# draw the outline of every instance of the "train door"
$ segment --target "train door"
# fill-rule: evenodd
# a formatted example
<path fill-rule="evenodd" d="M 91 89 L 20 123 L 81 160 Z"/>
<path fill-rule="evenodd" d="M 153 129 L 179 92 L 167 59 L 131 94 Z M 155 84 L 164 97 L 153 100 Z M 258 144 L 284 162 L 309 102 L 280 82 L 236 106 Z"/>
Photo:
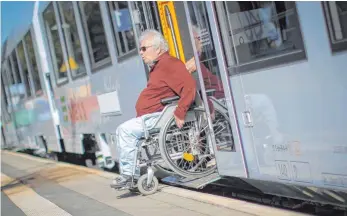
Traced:
<path fill-rule="evenodd" d="M 235 121 L 235 125 L 238 129 L 240 141 L 236 147 L 241 153 L 248 175 L 254 178 L 262 172 L 261 169 L 271 169 L 276 172 L 273 165 L 273 160 L 271 152 L 274 145 L 274 140 L 280 142 L 281 136 L 278 131 L 276 111 L 269 95 L 260 92 L 252 91 L 253 86 L 260 86 L 256 83 L 248 83 L 248 77 L 253 73 L 259 73 L 258 67 L 267 67 L 256 60 L 258 60 L 279 51 L 277 46 L 281 43 L 279 37 L 274 37 L 281 32 L 276 26 L 284 25 L 283 22 L 279 23 L 279 20 L 271 17 L 279 17 L 273 13 L 276 6 L 274 2 L 268 4 L 264 6 L 256 2 L 220 2 L 212 3 L 206 3 L 208 12 L 210 16 L 212 32 L 215 40 L 217 55 L 220 61 L 220 68 L 225 86 L 229 91 L 227 93 L 229 97 L 227 103 L 231 115 Z M 297 53 L 296 58 L 301 58 L 301 53 Z M 226 176 L 233 171 L 225 172 Z M 268 84 L 265 88 L 269 88 L 272 84 Z M 281 18 L 286 18 L 283 12 Z M 288 4 L 282 7 L 284 10 Z M 298 42 L 297 46 L 303 46 Z M 295 20 L 291 19 L 293 25 Z M 291 13 L 296 13 L 292 9 Z M 279 145 L 279 149 L 284 147 Z M 262 25 L 266 22 L 266 26 Z M 287 36 L 291 34 L 287 32 Z"/>
<path fill-rule="evenodd" d="M 222 14 L 226 16 L 227 29 L 232 33 L 232 42 L 234 62 L 233 70 L 237 75 L 240 81 L 238 102 L 242 104 L 239 109 L 243 119 L 244 136 L 247 160 L 252 168 L 249 174 L 254 178 L 259 178 L 264 174 L 275 177 L 280 172 L 286 172 L 281 178 L 288 180 L 288 169 L 287 164 L 284 160 L 286 153 L 289 149 L 285 140 L 284 134 L 280 132 L 278 111 L 276 103 L 288 93 L 282 92 L 286 86 L 284 77 L 280 75 L 281 69 L 277 69 L 267 70 L 267 68 L 281 62 L 275 60 L 280 54 L 285 56 L 281 59 L 283 63 L 297 60 L 304 57 L 304 52 L 300 52 L 303 47 L 297 17 L 296 10 L 294 2 L 279 2 L 251 2 L 251 4 L 239 3 L 241 4 L 226 3 Z M 273 61 L 261 61 L 267 58 L 274 58 Z M 267 65 L 262 65 L 263 62 L 267 62 Z M 271 81 L 276 83 L 271 86 Z M 293 55 L 289 58 L 291 51 Z M 287 91 L 291 91 L 290 86 Z"/>
<path fill-rule="evenodd" d="M 224 73 L 229 82 L 233 97 L 241 134 L 245 156 L 249 173 L 252 178 L 272 178 L 284 180 L 290 180 L 290 166 L 295 166 L 296 162 L 287 162 L 288 155 L 296 157 L 300 154 L 300 143 L 298 139 L 307 135 L 302 132 L 306 117 L 298 114 L 303 113 L 300 109 L 307 101 L 301 99 L 310 94 L 302 90 L 309 85 L 316 87 L 307 73 L 299 73 L 305 71 L 310 71 L 302 63 L 306 56 L 300 25 L 295 2 L 281 2 L 222 2 L 210 3 L 210 12 L 218 22 L 218 26 L 214 26 L 216 37 L 220 39 L 224 49 L 220 49 L 220 56 L 225 59 Z M 309 167 L 304 163 L 300 162 L 299 166 L 303 169 L 303 173 L 309 173 Z M 310 130 L 312 124 L 304 130 Z M 306 78 L 311 81 L 303 83 Z"/>
<path fill-rule="evenodd" d="M 213 94 L 206 95 L 208 101 L 213 101 L 213 111 L 211 117 L 214 134 L 212 136 L 215 143 L 215 152 L 218 171 L 220 175 L 229 176 L 248 177 L 247 167 L 245 163 L 238 125 L 235 115 L 233 104 L 233 99 L 230 90 L 229 84 L 224 66 L 223 58 L 218 51 L 223 46 L 218 39 L 215 28 L 216 26 L 216 19 L 214 19 L 214 13 L 211 13 L 212 8 L 210 4 L 206 2 L 186 2 L 185 5 L 186 16 L 193 36 L 195 53 L 194 57 L 199 59 L 199 64 L 197 67 L 206 92 L 213 90 Z"/>

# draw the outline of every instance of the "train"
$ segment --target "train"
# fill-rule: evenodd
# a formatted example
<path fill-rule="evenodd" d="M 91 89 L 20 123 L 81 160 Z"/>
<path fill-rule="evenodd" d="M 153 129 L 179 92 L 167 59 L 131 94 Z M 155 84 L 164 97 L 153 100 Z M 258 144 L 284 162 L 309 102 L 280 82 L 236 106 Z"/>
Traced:
<path fill-rule="evenodd" d="M 78 158 L 84 164 L 105 169 L 112 169 L 117 166 L 118 159 L 115 135 L 117 126 L 136 115 L 135 104 L 138 96 L 147 83 L 149 70 L 139 55 L 139 36 L 146 28 L 161 31 L 169 45 L 169 53 L 185 63 L 194 61 L 196 68 L 192 73 L 202 89 L 214 89 L 214 96 L 225 111 L 230 129 L 228 140 L 213 140 L 216 160 L 217 173 L 202 178 L 184 181 L 168 180 L 167 176 L 172 174 L 165 164 L 157 168 L 164 181 L 196 188 L 213 183 L 261 191 L 262 193 L 347 208 L 347 72 L 347 3 L 339 1 L 319 2 L 292 2 L 282 1 L 250 2 L 198 1 L 192 2 L 170 1 L 65 2 L 36 2 L 30 24 L 25 27 L 21 26 L 2 43 L 1 72 L 1 130 L 2 148 L 30 149 L 37 154 L 50 157 L 57 160 L 68 157 Z M 203 101 L 208 108 L 208 93 L 202 91 Z M 219 133 L 217 128 L 212 128 L 213 133 Z"/>

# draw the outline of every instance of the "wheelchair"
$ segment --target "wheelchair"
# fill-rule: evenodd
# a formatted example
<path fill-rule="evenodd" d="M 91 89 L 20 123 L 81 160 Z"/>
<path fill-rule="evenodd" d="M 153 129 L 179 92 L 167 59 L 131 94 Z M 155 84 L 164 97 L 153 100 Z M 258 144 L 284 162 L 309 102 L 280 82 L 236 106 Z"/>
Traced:
<path fill-rule="evenodd" d="M 173 114 L 179 99 L 179 95 L 170 98 L 162 99 L 161 102 L 165 107 L 160 116 L 151 128 L 146 128 L 145 123 L 146 119 L 142 119 L 142 123 L 144 128 L 144 135 L 137 144 L 137 150 L 135 153 L 135 165 L 133 169 L 132 181 L 126 186 L 117 190 L 128 190 L 132 192 L 139 192 L 144 195 L 150 195 L 157 191 L 159 184 L 158 178 L 154 174 L 154 170 L 164 171 L 169 175 L 177 175 L 187 178 L 199 178 L 214 173 L 217 169 L 208 125 L 206 112 L 199 92 L 197 92 L 195 100 L 186 115 L 184 124 L 182 128 L 178 128 Z M 234 144 L 230 122 L 227 110 L 223 103 L 212 96 L 209 96 L 215 111 L 215 117 L 213 121 L 213 128 L 217 145 L 217 149 L 223 149 L 227 147 L 233 150 Z M 215 90 L 206 90 L 207 94 L 211 94 Z M 140 169 L 146 169 L 141 174 Z"/>

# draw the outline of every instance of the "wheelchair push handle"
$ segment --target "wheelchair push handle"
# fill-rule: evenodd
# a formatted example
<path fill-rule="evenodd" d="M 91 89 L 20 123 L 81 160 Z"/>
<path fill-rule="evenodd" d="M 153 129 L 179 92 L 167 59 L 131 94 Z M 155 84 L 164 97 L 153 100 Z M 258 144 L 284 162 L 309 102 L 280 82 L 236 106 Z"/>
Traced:
<path fill-rule="evenodd" d="M 169 104 L 175 101 L 179 100 L 180 97 L 178 96 L 174 96 L 172 97 L 161 99 L 161 102 L 164 106 Z"/>
<path fill-rule="evenodd" d="M 177 101 L 181 98 L 178 96 L 174 96 L 172 97 L 161 99 L 161 102 L 164 106 L 176 101 Z M 206 92 L 207 95 L 209 95 L 213 94 L 216 90 L 214 89 L 207 89 Z"/>

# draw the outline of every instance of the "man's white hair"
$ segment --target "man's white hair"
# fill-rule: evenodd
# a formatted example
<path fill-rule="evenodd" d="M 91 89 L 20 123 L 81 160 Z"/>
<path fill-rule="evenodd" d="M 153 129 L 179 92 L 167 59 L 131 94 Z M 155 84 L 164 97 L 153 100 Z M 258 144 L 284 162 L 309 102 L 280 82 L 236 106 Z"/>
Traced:
<path fill-rule="evenodd" d="M 148 38 L 152 41 L 152 45 L 156 48 L 161 48 L 164 52 L 168 51 L 168 44 L 164 37 L 163 36 L 159 31 L 152 29 L 148 29 L 141 33 L 141 34 L 139 39 L 140 43 L 145 39 L 149 39 Z"/>

